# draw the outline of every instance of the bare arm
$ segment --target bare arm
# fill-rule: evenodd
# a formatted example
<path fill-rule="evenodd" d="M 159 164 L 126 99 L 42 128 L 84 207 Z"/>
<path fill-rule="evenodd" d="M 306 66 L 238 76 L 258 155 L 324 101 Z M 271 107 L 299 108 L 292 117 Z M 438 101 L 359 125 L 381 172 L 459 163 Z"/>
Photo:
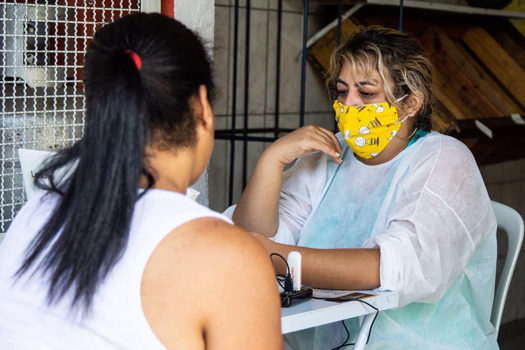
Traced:
<path fill-rule="evenodd" d="M 359 248 L 353 249 L 316 249 L 287 245 L 276 243 L 258 234 L 253 234 L 265 247 L 268 253 L 275 252 L 281 254 L 285 259 L 290 251 L 297 251 L 301 253 L 302 257 L 302 279 L 304 283 L 310 286 L 318 288 L 337 289 L 373 289 L 380 286 L 380 250 Z M 283 274 L 286 272 L 286 265 L 279 259 L 273 259 L 274 267 L 278 273 Z"/>
<path fill-rule="evenodd" d="M 202 218 L 190 222 L 173 231 L 157 248 L 151 257 L 144 273 L 141 293 L 145 315 L 154 332 L 167 348 L 224 350 L 235 349 L 278 350 L 283 348 L 280 324 L 280 305 L 274 271 L 263 247 L 250 235 L 241 229 L 214 218 Z"/>
<path fill-rule="evenodd" d="M 278 229 L 279 215 L 279 195 L 282 184 L 282 174 L 285 166 L 304 154 L 316 151 L 322 151 L 333 157 L 337 163 L 341 163 L 340 155 L 342 151 L 338 141 L 334 134 L 326 129 L 311 125 L 299 129 L 279 139 L 266 149 L 259 159 L 250 180 L 239 201 L 233 215 L 233 222 L 248 230 L 260 233 L 267 237 L 273 236 Z"/>

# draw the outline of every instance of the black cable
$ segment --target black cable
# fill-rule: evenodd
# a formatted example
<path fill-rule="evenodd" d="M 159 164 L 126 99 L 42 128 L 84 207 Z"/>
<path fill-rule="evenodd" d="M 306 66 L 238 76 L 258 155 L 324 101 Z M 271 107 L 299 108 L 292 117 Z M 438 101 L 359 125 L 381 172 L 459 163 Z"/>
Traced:
<path fill-rule="evenodd" d="M 285 293 L 285 295 L 284 299 L 281 300 L 281 305 L 286 305 L 291 304 L 291 299 L 290 301 L 288 300 L 292 298 L 292 294 L 290 293 Z"/>
<path fill-rule="evenodd" d="M 379 310 L 374 306 L 367 302 L 359 299 L 355 299 L 358 301 L 367 305 L 375 310 L 376 312 L 374 316 L 373 320 L 371 324 L 367 339 L 366 344 L 368 344 L 370 337 L 372 328 L 376 319 L 378 315 Z"/>
<path fill-rule="evenodd" d="M 277 278 L 277 281 L 287 295 L 286 294 L 286 299 L 291 298 L 291 294 L 293 293 L 293 283 L 291 275 L 291 271 L 289 265 L 287 261 L 283 256 L 278 253 L 274 253 L 276 252 L 270 254 L 270 258 L 273 262 L 272 258 L 273 256 L 277 256 L 281 258 L 285 263 L 287 268 L 287 272 L 285 277 L 284 278 L 284 286 L 280 284 L 279 280 Z M 283 275 L 279 275 L 277 276 L 281 276 Z"/>
<path fill-rule="evenodd" d="M 290 274 L 290 268 L 287 262 L 287 261 L 281 254 L 273 252 L 273 253 L 270 254 L 270 258 L 271 260 L 273 256 L 277 256 L 281 258 L 283 260 L 287 267 L 287 274 Z"/>
<path fill-rule="evenodd" d="M 353 298 L 351 299 L 346 299 L 343 301 L 357 301 L 363 303 L 367 305 L 376 311 L 369 330 L 367 339 L 366 344 L 368 344 L 373 326 L 377 317 L 379 310 L 374 306 L 369 303 L 358 298 Z M 343 320 L 342 322 L 343 326 L 344 327 L 347 334 L 347 336 L 344 342 L 340 345 L 336 347 L 331 349 L 332 350 L 338 350 L 343 348 L 347 346 L 351 346 L 356 344 L 354 343 L 347 343 L 348 339 L 349 341 L 350 334 L 346 325 Z M 327 298 L 311 297 L 314 299 L 327 300 Z M 329 301 L 334 301 L 335 297 Z"/>
<path fill-rule="evenodd" d="M 278 275 L 280 274 L 276 275 L 277 277 L 277 281 L 280 287 L 284 289 L 285 287 L 283 283 L 285 282 L 286 278 L 286 276 L 282 275 Z"/>
<path fill-rule="evenodd" d="M 340 345 L 336 347 L 331 349 L 332 350 L 338 350 L 343 348 L 344 347 L 348 346 L 355 345 L 354 343 L 347 343 L 350 337 L 350 333 L 344 321 L 345 320 L 341 321 L 346 332 L 346 338 L 344 342 Z"/>

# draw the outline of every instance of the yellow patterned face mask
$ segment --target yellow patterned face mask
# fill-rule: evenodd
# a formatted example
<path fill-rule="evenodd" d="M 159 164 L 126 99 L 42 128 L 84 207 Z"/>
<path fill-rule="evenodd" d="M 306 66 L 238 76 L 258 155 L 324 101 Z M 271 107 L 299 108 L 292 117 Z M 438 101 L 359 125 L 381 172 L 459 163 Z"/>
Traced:
<path fill-rule="evenodd" d="M 374 157 L 381 153 L 388 144 L 397 133 L 406 117 L 399 121 L 396 108 L 387 102 L 374 104 L 369 104 L 357 106 L 347 106 L 337 100 L 332 104 L 336 114 L 336 120 L 340 131 L 346 142 L 355 154 L 362 158 L 369 159 Z M 406 95 L 397 100 L 403 99 Z"/>

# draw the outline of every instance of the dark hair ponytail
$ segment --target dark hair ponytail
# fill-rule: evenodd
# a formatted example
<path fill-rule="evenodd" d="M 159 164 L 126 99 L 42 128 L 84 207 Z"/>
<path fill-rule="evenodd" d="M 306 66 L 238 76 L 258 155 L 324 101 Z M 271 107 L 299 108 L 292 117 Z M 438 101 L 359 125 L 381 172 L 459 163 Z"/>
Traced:
<path fill-rule="evenodd" d="M 84 71 L 84 83 L 87 106 L 86 128 L 83 138 L 71 147 L 58 153 L 34 176 L 37 186 L 62 195 L 48 221 L 28 247 L 26 258 L 16 275 L 24 274 L 43 255 L 40 267 L 49 277 L 48 302 L 54 303 L 72 289 L 74 306 L 81 304 L 88 311 L 97 288 L 121 257 L 125 249 L 141 176 L 145 174 L 151 187 L 154 180 L 144 159 L 145 144 L 153 144 L 173 148 L 190 145 L 195 141 L 195 124 L 190 105 L 191 97 L 197 92 L 200 85 L 206 85 L 211 94 L 213 87 L 209 60 L 199 39 L 189 30 L 177 21 L 158 14 L 137 14 L 122 18 L 98 31 L 88 48 Z M 56 179 L 57 170 L 76 164 L 76 168 L 71 175 L 60 179 Z M 143 62 L 140 71 L 128 51 L 134 51 Z"/>

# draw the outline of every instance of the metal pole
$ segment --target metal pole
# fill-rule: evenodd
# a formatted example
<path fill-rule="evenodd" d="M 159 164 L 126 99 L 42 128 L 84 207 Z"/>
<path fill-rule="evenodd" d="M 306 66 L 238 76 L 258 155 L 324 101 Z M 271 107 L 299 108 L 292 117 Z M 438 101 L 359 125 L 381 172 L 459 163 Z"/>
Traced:
<path fill-rule="evenodd" d="M 234 36 L 233 59 L 233 68 L 232 107 L 232 119 L 231 128 L 233 134 L 236 128 L 236 112 L 237 78 L 238 54 L 238 42 L 239 20 L 239 0 L 235 0 L 234 19 Z M 229 185 L 228 203 L 230 206 L 233 202 L 233 193 L 234 171 L 235 149 L 235 138 L 233 137 L 230 141 L 230 162 Z"/>
<path fill-rule="evenodd" d="M 320 39 L 325 36 L 325 34 L 332 30 L 332 29 L 337 27 L 338 19 L 334 19 L 334 20 L 317 32 L 310 37 L 307 42 L 307 48 L 311 47 L 315 43 Z M 355 13 L 364 6 L 364 3 L 359 3 L 354 5 L 341 16 L 341 21 L 348 18 Z M 374 1 L 372 0 L 367 0 L 367 2 Z M 298 57 L 301 52 L 297 54 Z M 396 5 L 397 7 L 397 2 Z"/>
<path fill-rule="evenodd" d="M 244 91 L 245 89 L 244 98 L 244 115 L 243 136 L 246 137 L 248 133 L 248 125 L 249 103 L 249 81 L 250 59 L 250 30 L 251 0 L 246 0 L 246 16 L 245 39 L 245 68 Z M 248 143 L 246 139 L 243 139 L 243 158 L 242 181 L 242 188 L 244 189 L 246 185 L 247 179 L 247 167 Z"/>
<path fill-rule="evenodd" d="M 276 77 L 275 100 L 274 133 L 274 137 L 277 139 L 279 136 L 280 131 L 279 122 L 280 96 L 280 79 L 281 57 L 281 47 L 282 25 L 282 0 L 278 1 L 277 35 L 276 61 Z"/>
<path fill-rule="evenodd" d="M 342 0 L 338 0 L 338 11 L 337 30 L 337 47 L 339 47 L 341 43 L 341 38 L 342 20 Z"/>
<path fill-rule="evenodd" d="M 220 135 L 215 135 L 215 139 L 228 140 L 234 139 L 237 140 L 241 139 L 242 140 L 246 139 L 247 141 L 266 142 L 271 142 L 275 141 L 275 138 L 271 137 L 255 136 L 246 136 L 246 138 L 245 139 L 242 135 L 226 134 L 218 134 Z"/>
<path fill-rule="evenodd" d="M 399 11 L 399 31 L 402 32 L 403 30 L 403 6 L 404 8 L 403 0 L 400 0 Z"/>
<path fill-rule="evenodd" d="M 341 40 L 342 20 L 342 0 L 338 0 L 338 8 L 337 27 L 337 46 L 338 48 L 341 44 Z M 333 130 L 336 131 L 337 131 L 337 123 L 334 118 L 334 125 Z"/>
<path fill-rule="evenodd" d="M 307 45 L 308 27 L 308 10 L 309 0 L 305 0 L 304 3 L 303 28 L 302 54 L 301 77 L 301 86 L 300 109 L 300 126 L 304 126 L 305 104 L 305 98 L 306 76 L 306 56 L 307 48 L 306 43 Z"/>

